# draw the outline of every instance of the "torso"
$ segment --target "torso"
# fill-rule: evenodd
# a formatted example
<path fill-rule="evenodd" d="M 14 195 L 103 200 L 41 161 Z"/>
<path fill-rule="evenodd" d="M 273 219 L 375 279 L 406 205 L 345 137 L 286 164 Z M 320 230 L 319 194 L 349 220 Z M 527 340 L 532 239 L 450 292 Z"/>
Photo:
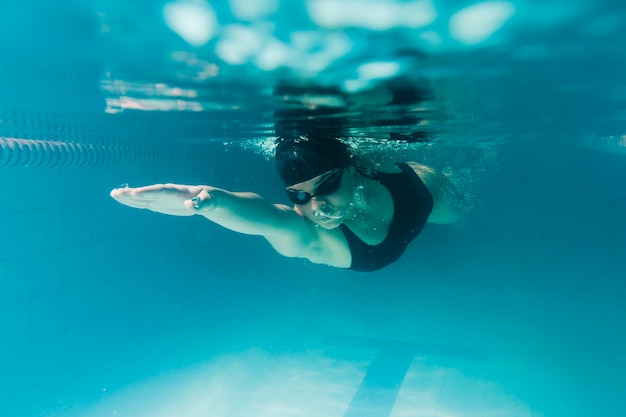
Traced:
<path fill-rule="evenodd" d="M 369 184 L 372 188 L 370 198 L 370 210 L 360 219 L 345 221 L 340 228 L 343 233 L 342 243 L 346 246 L 347 254 L 350 258 L 348 265 L 352 270 L 369 271 L 379 269 L 393 262 L 399 258 L 409 244 L 421 230 L 433 208 L 433 202 L 431 194 L 414 170 L 408 164 L 401 164 L 401 168 L 397 164 L 395 172 L 380 172 L 371 179 Z M 339 253 L 345 254 L 343 250 Z"/>
<path fill-rule="evenodd" d="M 348 228 L 360 239 L 369 245 L 377 245 L 384 241 L 387 236 L 394 214 L 394 203 L 393 198 L 389 190 L 378 181 L 369 178 L 365 178 L 366 186 L 369 193 L 368 200 L 370 203 L 370 210 L 360 218 L 345 221 L 344 224 Z"/>

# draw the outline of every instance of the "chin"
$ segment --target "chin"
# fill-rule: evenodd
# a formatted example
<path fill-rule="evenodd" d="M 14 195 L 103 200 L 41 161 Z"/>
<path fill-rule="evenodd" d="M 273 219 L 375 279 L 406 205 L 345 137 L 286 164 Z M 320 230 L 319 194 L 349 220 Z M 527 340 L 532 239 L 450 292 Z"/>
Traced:
<path fill-rule="evenodd" d="M 337 228 L 338 227 L 343 223 L 343 219 L 336 219 L 320 220 L 319 218 L 315 218 L 317 219 L 313 220 L 317 225 L 323 228 L 328 230 Z"/>

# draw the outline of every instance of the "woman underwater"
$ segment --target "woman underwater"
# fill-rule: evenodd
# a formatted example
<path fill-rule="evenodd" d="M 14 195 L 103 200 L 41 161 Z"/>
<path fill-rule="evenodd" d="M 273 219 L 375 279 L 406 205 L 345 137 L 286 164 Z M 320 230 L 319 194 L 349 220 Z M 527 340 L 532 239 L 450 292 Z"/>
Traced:
<path fill-rule="evenodd" d="M 233 192 L 206 185 L 157 184 L 138 188 L 116 188 L 111 193 L 111 197 L 127 206 L 146 209 L 165 214 L 179 216 L 201 215 L 211 221 L 236 232 L 263 236 L 277 252 L 288 257 L 306 258 L 311 262 L 360 271 L 372 271 L 380 269 L 396 261 L 422 229 L 426 222 L 445 224 L 455 222 L 460 217 L 459 200 L 452 197 L 457 192 L 445 176 L 424 165 L 413 162 L 391 163 L 357 158 L 342 141 L 328 136 L 278 138 L 276 149 L 276 165 L 293 207 L 270 203 L 255 193 Z"/>

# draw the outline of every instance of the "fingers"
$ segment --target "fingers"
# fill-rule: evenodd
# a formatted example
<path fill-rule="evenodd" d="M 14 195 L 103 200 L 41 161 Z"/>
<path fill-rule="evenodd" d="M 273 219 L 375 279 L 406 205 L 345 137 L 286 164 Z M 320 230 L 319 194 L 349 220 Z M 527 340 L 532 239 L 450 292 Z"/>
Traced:
<path fill-rule="evenodd" d="M 147 194 L 157 192 L 166 192 L 170 191 L 181 192 L 185 192 L 191 195 L 191 193 L 188 186 L 173 184 L 156 184 L 145 186 L 133 188 L 129 187 L 128 184 L 123 184 L 122 186 L 114 189 L 110 192 L 111 197 L 115 198 L 127 196 L 140 196 L 145 193 Z"/>
<path fill-rule="evenodd" d="M 110 192 L 110 196 L 114 199 L 119 201 L 122 198 L 126 195 L 128 195 L 131 189 L 127 188 L 115 188 Z"/>
<path fill-rule="evenodd" d="M 209 210 L 215 207 L 217 203 L 216 199 L 208 190 L 211 188 L 204 186 L 193 186 L 174 184 L 155 184 L 142 187 L 134 188 L 126 186 L 114 189 L 110 192 L 110 196 L 118 202 L 124 205 L 135 208 L 143 208 L 168 214 L 181 215 L 192 215 L 202 211 Z"/>
<path fill-rule="evenodd" d="M 124 187 L 122 188 L 116 188 L 111 191 L 110 194 L 111 197 L 119 201 L 128 199 L 140 195 L 142 192 L 150 190 L 145 190 L 146 187 L 136 188 Z"/>
<path fill-rule="evenodd" d="M 136 208 L 147 208 L 151 199 L 146 196 L 141 194 L 145 191 L 146 187 L 136 188 L 132 188 L 125 184 L 125 186 L 118 188 L 113 189 L 110 193 L 110 196 L 118 202 L 125 205 Z"/>
<path fill-rule="evenodd" d="M 121 190 L 120 193 L 124 193 L 132 195 L 139 195 L 145 193 L 151 193 L 158 192 L 165 193 L 186 194 L 190 197 L 198 194 L 202 190 L 202 186 L 194 186 L 179 184 L 168 183 L 164 184 L 155 184 L 139 187 L 130 188 L 126 183 L 125 186 L 116 188 L 116 190 Z"/>

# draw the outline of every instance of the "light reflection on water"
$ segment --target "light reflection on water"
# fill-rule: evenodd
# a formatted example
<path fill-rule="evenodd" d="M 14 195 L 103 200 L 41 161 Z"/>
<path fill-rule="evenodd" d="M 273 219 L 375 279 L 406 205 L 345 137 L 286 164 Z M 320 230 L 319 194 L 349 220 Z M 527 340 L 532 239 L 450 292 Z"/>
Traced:
<path fill-rule="evenodd" d="M 264 128 L 256 136 L 254 122 L 265 125 L 272 122 L 271 111 L 299 104 L 302 108 L 343 107 L 342 114 L 350 116 L 348 137 L 389 138 L 391 133 L 423 130 L 446 141 L 480 137 L 488 143 L 512 130 L 522 134 L 545 128 L 563 128 L 594 134 L 622 135 L 620 131 L 596 132 L 598 125 L 617 130 L 615 120 L 623 119 L 623 98 L 615 97 L 614 88 L 625 65 L 618 53 L 625 49 L 618 40 L 624 26 L 616 23 L 626 19 L 623 10 L 593 1 L 487 1 L 474 4 L 445 4 L 430 1 L 356 0 L 341 2 L 318 0 L 294 3 L 273 1 L 261 6 L 243 0 L 216 4 L 181 0 L 152 6 L 151 13 L 137 13 L 133 5 L 99 4 L 102 43 L 117 53 L 110 55 L 100 83 L 111 113 L 125 110 L 196 112 L 222 111 L 246 133 L 238 138 L 266 137 Z M 428 100 L 397 105 L 384 97 L 391 83 L 396 91 L 419 87 L 432 92 Z M 300 86 L 300 99 L 276 95 L 276 87 L 285 83 Z M 245 117 L 246 112 L 266 113 L 255 120 Z M 323 98 L 316 92 L 321 88 L 335 89 Z"/>
<path fill-rule="evenodd" d="M 21 108 L 87 113 L 129 114 L 141 121 L 145 112 L 196 113 L 195 117 L 170 116 L 167 121 L 181 126 L 181 135 L 163 128 L 150 133 L 155 140 L 194 141 L 263 139 L 272 135 L 273 112 L 287 106 L 341 108 L 349 123 L 345 136 L 384 139 L 399 134 L 414 135 L 418 130 L 432 139 L 460 145 L 497 142 L 514 130 L 521 136 L 543 130 L 567 130 L 571 138 L 621 136 L 625 111 L 621 74 L 626 73 L 623 39 L 626 16 L 622 7 L 607 2 L 575 1 L 488 1 L 471 4 L 429 1 L 357 0 L 338 2 L 324 0 L 251 2 L 247 1 L 214 2 L 183 0 L 160 3 L 93 1 L 90 7 L 79 7 L 68 1 L 41 10 L 35 19 L 47 36 L 36 39 L 18 19 L 5 22 L 0 49 L 17 57 L 10 66 L 0 66 L 0 77 L 6 101 L 0 109 Z M 394 103 L 384 99 L 390 88 L 396 91 L 417 87 L 430 91 L 432 96 L 414 103 Z M 276 88 L 284 83 L 300 87 L 300 99 L 277 96 Z M 125 132 L 101 135 L 131 141 L 141 136 L 130 123 Z M 5 137 L 32 139 L 36 132 L 28 129 L 1 133 Z M 62 140 L 63 130 L 70 131 L 76 126 L 69 122 L 51 136 L 51 140 Z M 25 8 L 16 14 L 15 6 L 5 6 L 8 16 L 29 15 Z M 317 92 L 321 87 L 335 90 L 321 98 Z M 103 129 L 118 117 L 94 126 Z M 82 138 L 101 141 L 102 137 Z M 23 102 L 30 93 L 32 100 Z"/>

